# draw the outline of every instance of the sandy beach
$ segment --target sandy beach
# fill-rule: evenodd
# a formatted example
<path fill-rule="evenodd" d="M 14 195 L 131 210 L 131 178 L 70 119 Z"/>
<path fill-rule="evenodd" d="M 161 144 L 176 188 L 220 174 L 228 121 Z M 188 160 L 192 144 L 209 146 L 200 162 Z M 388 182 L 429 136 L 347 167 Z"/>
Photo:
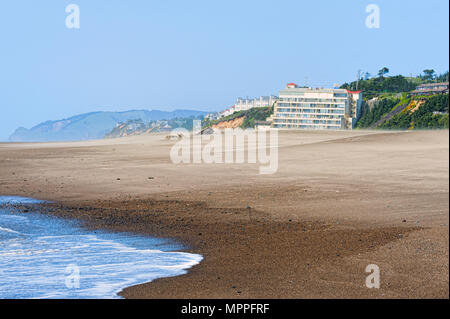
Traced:
<path fill-rule="evenodd" d="M 120 294 L 126 298 L 449 298 L 449 130 L 396 132 L 355 130 L 334 132 L 320 131 L 279 131 L 279 169 L 274 175 L 261 175 L 256 164 L 172 164 L 169 155 L 173 142 L 158 134 L 97 141 L 52 143 L 0 143 L 0 195 L 14 195 L 54 201 L 42 208 L 53 214 L 82 219 L 87 227 L 133 232 L 177 239 L 189 247 L 188 251 L 203 255 L 205 259 L 186 274 L 124 289 Z M 379 265 L 381 272 L 381 289 L 367 289 L 365 267 L 370 264 Z"/>

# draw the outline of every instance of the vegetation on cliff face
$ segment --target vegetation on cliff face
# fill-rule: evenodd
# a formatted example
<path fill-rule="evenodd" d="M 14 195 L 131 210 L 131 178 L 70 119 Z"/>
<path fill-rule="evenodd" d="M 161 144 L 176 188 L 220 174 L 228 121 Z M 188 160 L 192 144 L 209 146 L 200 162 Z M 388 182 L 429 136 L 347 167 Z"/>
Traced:
<path fill-rule="evenodd" d="M 364 102 L 365 106 L 364 104 L 363 108 L 368 110 L 363 113 L 357 124 L 357 128 L 369 128 L 381 119 L 384 115 L 388 113 L 398 104 L 400 100 L 396 98 L 383 98 L 374 102 L 374 108 L 369 109 L 367 102 Z"/>
<path fill-rule="evenodd" d="M 240 127 L 244 129 L 249 128 L 253 128 L 256 121 L 264 121 L 273 113 L 274 107 L 267 107 L 253 108 L 248 110 L 236 112 L 219 120 L 209 121 L 205 120 L 202 126 L 207 127 L 213 126 L 223 122 L 231 122 L 238 118 L 244 118 Z"/>
<path fill-rule="evenodd" d="M 369 109 L 366 101 L 365 104 L 367 109 L 363 114 L 357 124 L 357 128 L 401 129 L 428 129 L 449 128 L 449 120 L 448 116 L 449 108 L 449 98 L 447 93 L 442 95 L 411 97 L 396 98 L 388 97 L 383 97 L 378 99 L 372 103 L 372 107 Z"/>
<path fill-rule="evenodd" d="M 448 94 L 438 95 L 427 97 L 421 97 L 414 100 L 423 102 L 422 104 L 412 108 L 408 108 L 396 115 L 391 119 L 381 124 L 378 128 L 387 129 L 430 129 L 449 128 L 449 98 Z"/>
<path fill-rule="evenodd" d="M 245 116 L 246 116 L 244 121 L 242 125 L 242 128 L 252 128 L 255 126 L 255 122 L 258 121 L 265 121 L 273 112 L 273 107 L 266 107 L 264 108 L 256 108 L 248 110 Z"/>
<path fill-rule="evenodd" d="M 448 71 L 440 75 L 436 75 L 434 70 L 430 69 L 424 70 L 423 74 L 415 77 L 405 77 L 401 75 L 391 76 L 385 76 L 389 71 L 389 69 L 385 67 L 379 71 L 379 76 L 371 78 L 368 77 L 359 79 L 359 81 L 354 81 L 349 83 L 345 83 L 340 87 L 349 90 L 362 90 L 364 93 L 364 98 L 368 100 L 384 93 L 398 93 L 409 92 L 415 89 L 419 84 L 427 83 L 448 82 L 449 78 Z"/>
<path fill-rule="evenodd" d="M 412 97 L 408 94 L 420 84 L 429 83 L 448 82 L 449 77 L 448 71 L 438 76 L 433 69 L 425 69 L 421 75 L 414 77 L 405 77 L 401 75 L 391 76 L 386 76 L 389 72 L 389 68 L 385 67 L 378 72 L 378 76 L 371 78 L 368 74 L 363 78 L 358 81 L 343 84 L 341 88 L 352 90 L 362 90 L 364 100 L 362 106 L 362 113 L 357 124 L 357 128 L 408 129 L 425 129 L 448 128 L 448 94 L 431 96 Z"/>

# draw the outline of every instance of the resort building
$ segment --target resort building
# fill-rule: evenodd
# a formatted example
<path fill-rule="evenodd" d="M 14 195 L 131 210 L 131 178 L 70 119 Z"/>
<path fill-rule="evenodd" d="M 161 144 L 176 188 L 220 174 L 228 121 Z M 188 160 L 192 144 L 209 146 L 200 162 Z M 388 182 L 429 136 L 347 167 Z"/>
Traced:
<path fill-rule="evenodd" d="M 262 97 L 252 99 L 248 99 L 238 98 L 234 106 L 235 112 L 244 110 L 248 110 L 252 108 L 259 107 L 271 107 L 276 100 L 277 100 L 277 96 L 260 96 Z"/>
<path fill-rule="evenodd" d="M 422 84 L 418 86 L 415 90 L 410 93 L 412 96 L 423 95 L 427 95 L 440 94 L 449 93 L 449 82 L 445 82 L 441 83 L 432 83 Z"/>
<path fill-rule="evenodd" d="M 253 108 L 264 107 L 271 107 L 277 101 L 277 97 L 275 96 L 262 96 L 258 98 L 248 99 L 238 98 L 235 104 L 231 107 L 219 113 L 219 117 L 224 117 L 232 114 L 236 112 L 248 110 Z"/>
<path fill-rule="evenodd" d="M 279 91 L 279 98 L 275 106 L 273 117 L 273 128 L 313 129 L 352 129 L 355 125 L 361 113 L 362 95 L 362 91 L 350 91 L 343 89 L 303 88 L 298 87 L 295 83 L 288 83 L 286 89 Z"/>
<path fill-rule="evenodd" d="M 220 118 L 228 116 L 234 113 L 235 112 L 234 110 L 234 106 L 231 107 L 219 113 L 219 117 L 217 118 L 221 119 Z"/>

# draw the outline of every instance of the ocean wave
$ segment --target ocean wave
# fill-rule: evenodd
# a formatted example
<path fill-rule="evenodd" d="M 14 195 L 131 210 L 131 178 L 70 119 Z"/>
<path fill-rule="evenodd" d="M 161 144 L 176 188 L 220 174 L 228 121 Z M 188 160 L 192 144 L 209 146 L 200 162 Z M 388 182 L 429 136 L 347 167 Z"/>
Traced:
<path fill-rule="evenodd" d="M 17 216 L 3 207 L 0 212 L 0 298 L 118 298 L 117 293 L 126 287 L 151 281 L 158 278 L 175 276 L 185 274 L 189 268 L 199 263 L 204 258 L 200 255 L 174 251 L 177 246 L 169 241 L 145 236 L 139 236 L 126 233 L 93 232 L 80 227 L 78 223 L 36 213 L 28 213 L 25 220 L 18 220 L 10 217 Z M 68 272 L 75 267 L 79 275 L 79 288 L 73 289 L 67 286 Z M 7 202 L 25 202 L 22 198 L 16 199 L 8 197 Z M 6 198 L 0 198 L 0 202 Z"/>
<path fill-rule="evenodd" d="M 0 231 L 12 233 L 18 234 L 22 234 L 20 232 L 7 228 L 1 227 L 0 225 Z"/>

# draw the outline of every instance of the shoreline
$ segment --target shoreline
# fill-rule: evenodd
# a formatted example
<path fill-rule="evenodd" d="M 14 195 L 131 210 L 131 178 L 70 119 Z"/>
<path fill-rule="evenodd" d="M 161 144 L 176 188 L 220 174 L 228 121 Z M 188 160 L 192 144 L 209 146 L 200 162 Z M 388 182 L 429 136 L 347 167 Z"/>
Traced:
<path fill-rule="evenodd" d="M 170 239 L 163 239 L 139 234 L 118 232 L 98 227 L 86 227 L 79 218 L 52 214 L 53 203 L 43 203 L 31 198 L 0 196 L 0 212 L 1 234 L 0 246 L 1 254 L 0 263 L 4 269 L 17 268 L 17 272 L 7 271 L 1 281 L 6 287 L 0 294 L 5 298 L 72 299 L 83 298 L 104 298 L 109 299 L 124 298 L 118 294 L 128 286 L 142 284 L 160 278 L 173 277 L 184 274 L 193 266 L 199 263 L 204 257 L 182 251 L 185 247 Z M 78 289 L 67 289 L 67 269 L 72 269 L 80 275 L 77 281 Z M 15 291 L 16 284 L 20 291 Z"/>
<path fill-rule="evenodd" d="M 280 221 L 270 220 L 268 215 L 251 208 L 213 208 L 203 202 L 143 198 L 124 201 L 112 201 L 108 200 L 38 204 L 46 213 L 65 218 L 74 218 L 81 221 L 83 226 L 90 229 L 125 232 L 161 238 L 170 238 L 186 246 L 186 249 L 176 250 L 203 255 L 203 261 L 188 269 L 186 274 L 173 277 L 162 278 L 125 288 L 117 295 L 124 298 L 268 298 L 402 298 L 394 287 L 384 287 L 383 292 L 369 290 L 356 281 L 365 279 L 364 264 L 354 256 L 362 254 L 366 255 L 408 239 L 410 235 L 428 231 L 433 228 L 400 225 L 387 227 L 365 227 L 353 221 L 345 224 L 326 223 L 310 219 Z M 338 291 L 329 287 L 330 283 L 319 276 L 342 276 L 342 271 L 352 278 Z M 215 216 L 224 215 L 211 226 L 208 217 L 211 213 Z M 172 221 L 181 219 L 189 219 L 189 228 Z M 321 270 L 325 263 L 333 273 L 328 275 Z M 442 296 L 434 294 L 424 297 L 445 298 L 445 289 Z M 226 231 L 218 232 L 217 225 L 227 226 Z M 293 264 L 303 270 L 288 271 Z M 281 259 L 290 259 L 283 268 Z M 296 245 L 302 246 L 301 251 L 291 248 Z M 279 279 L 289 273 L 288 281 Z M 258 269 L 258 273 L 249 276 L 253 269 Z M 266 247 L 262 253 L 254 253 L 259 249 Z M 265 265 L 263 270 L 260 264 L 261 260 Z M 442 227 L 445 233 L 449 228 Z"/>
<path fill-rule="evenodd" d="M 204 258 L 201 263 L 189 269 L 186 275 L 161 279 L 124 289 L 120 295 L 126 298 L 425 298 L 448 298 L 448 131 L 440 132 L 375 133 L 355 132 L 281 132 L 280 169 L 274 176 L 260 176 L 253 165 L 173 165 L 168 158 L 171 143 L 158 136 L 73 144 L 13 146 L 0 146 L 0 193 L 56 201 L 49 208 L 53 214 L 80 219 L 89 227 L 130 232 L 174 239 L 189 246 L 188 252 L 201 254 Z M 375 263 L 381 267 L 382 280 L 381 289 L 366 289 L 365 284 L 365 266 Z"/>

